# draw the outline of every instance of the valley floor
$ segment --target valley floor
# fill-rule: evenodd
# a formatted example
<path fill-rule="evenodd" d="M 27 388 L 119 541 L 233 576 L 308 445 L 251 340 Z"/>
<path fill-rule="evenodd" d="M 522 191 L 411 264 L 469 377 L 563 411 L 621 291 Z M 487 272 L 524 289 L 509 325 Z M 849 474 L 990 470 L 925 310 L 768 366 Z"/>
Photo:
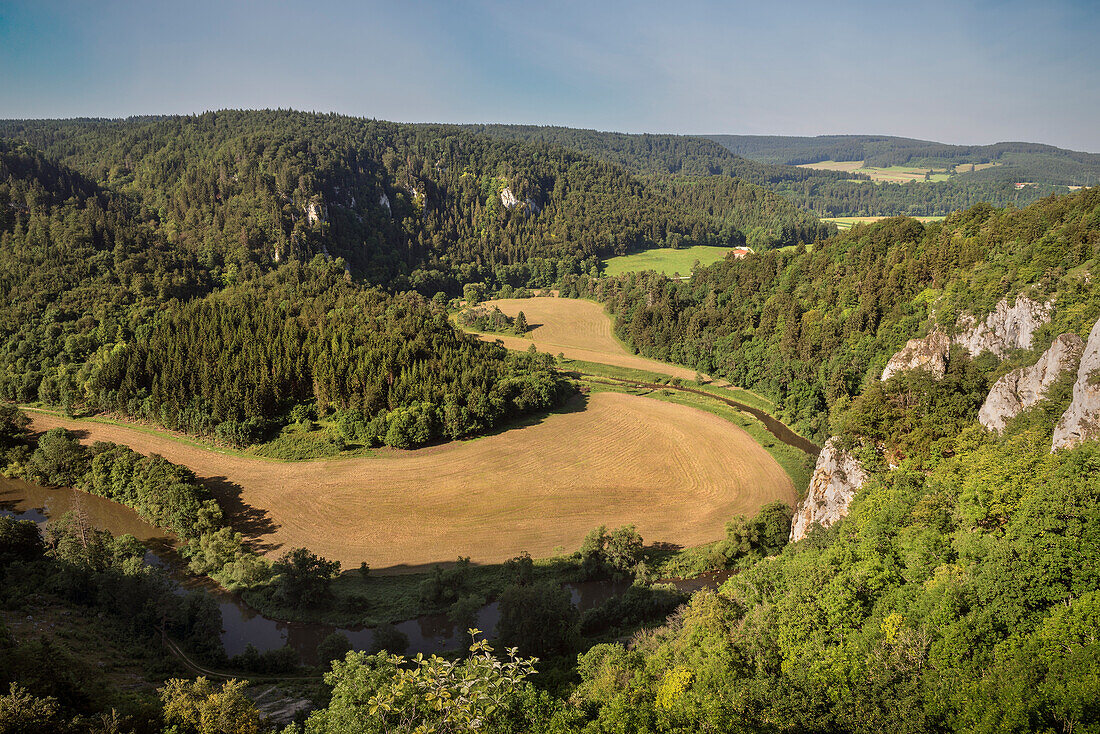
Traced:
<path fill-rule="evenodd" d="M 790 478 L 768 452 L 736 425 L 701 410 L 625 394 L 597 393 L 570 403 L 570 410 L 550 414 L 535 424 L 470 441 L 455 442 L 408 452 L 381 450 L 378 457 L 282 463 L 216 453 L 165 436 L 119 425 L 33 414 L 33 430 L 41 431 L 60 426 L 76 431 L 84 441 L 111 440 L 189 467 L 211 487 L 238 527 L 273 555 L 302 545 L 349 568 L 365 561 L 377 572 L 401 573 L 467 555 L 476 563 L 500 562 L 525 550 L 537 557 L 576 547 L 593 526 L 635 524 L 646 540 L 693 546 L 722 537 L 726 521 L 738 514 L 754 515 L 761 505 L 778 499 L 793 504 L 798 496 Z"/>
<path fill-rule="evenodd" d="M 555 355 L 561 354 L 570 359 L 591 362 L 667 375 L 689 380 L 695 377 L 695 370 L 665 363 L 630 354 L 614 336 L 611 321 L 600 304 L 587 300 L 551 297 L 521 299 L 499 299 L 488 301 L 486 305 L 498 307 L 505 314 L 514 317 L 522 310 L 531 329 L 524 337 L 495 334 L 481 334 L 484 339 L 502 341 L 507 348 L 522 351 L 534 344 L 537 350 Z"/>

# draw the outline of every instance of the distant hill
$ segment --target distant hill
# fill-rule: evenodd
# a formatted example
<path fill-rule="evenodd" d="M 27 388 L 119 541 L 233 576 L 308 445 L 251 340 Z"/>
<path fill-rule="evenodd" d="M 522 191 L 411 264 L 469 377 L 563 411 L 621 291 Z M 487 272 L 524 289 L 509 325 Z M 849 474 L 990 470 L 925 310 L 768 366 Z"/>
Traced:
<path fill-rule="evenodd" d="M 687 177 L 734 177 L 765 188 L 816 216 L 940 216 L 981 203 L 1024 206 L 1054 193 L 1067 193 L 1069 186 L 1098 181 L 1093 169 L 1096 156 L 1027 143 L 985 146 L 989 151 L 962 153 L 950 150 L 964 147 L 881 136 L 834 136 L 822 138 L 797 138 L 778 136 L 692 136 L 657 134 L 630 134 L 560 127 L 513 125 L 466 125 L 465 129 L 485 135 L 530 143 L 550 143 L 620 166 L 647 180 Z M 924 182 L 924 175 L 882 176 L 879 170 L 818 170 L 798 165 L 828 161 L 862 161 L 868 155 L 867 166 L 921 165 L 941 172 Z M 1029 186 L 1017 188 L 1017 182 L 1029 182 Z M 918 179 L 912 183 L 897 183 L 906 179 Z M 982 170 L 971 171 L 973 162 Z M 920 158 L 935 155 L 956 157 Z"/>
<path fill-rule="evenodd" d="M 909 138 L 867 135 L 837 135 L 810 137 L 783 136 L 711 135 L 706 139 L 719 143 L 733 153 L 761 163 L 791 165 L 813 164 L 825 161 L 863 161 L 866 167 L 911 166 L 954 170 L 955 175 L 985 181 L 1029 182 L 1068 186 L 1090 185 L 1100 182 L 1100 154 L 1072 151 L 1038 143 L 1006 142 L 976 146 L 953 145 Z M 968 170 L 972 164 L 993 166 L 974 171 Z"/>

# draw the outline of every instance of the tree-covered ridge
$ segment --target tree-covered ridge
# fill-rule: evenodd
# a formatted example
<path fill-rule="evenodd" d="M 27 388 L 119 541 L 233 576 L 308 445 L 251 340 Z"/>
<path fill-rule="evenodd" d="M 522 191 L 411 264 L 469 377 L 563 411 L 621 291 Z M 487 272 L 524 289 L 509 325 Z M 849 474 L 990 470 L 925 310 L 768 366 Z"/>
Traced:
<path fill-rule="evenodd" d="M 339 262 L 317 256 L 308 266 L 295 259 L 264 275 L 260 267 L 211 269 L 201 253 L 171 243 L 172 230 L 125 194 L 102 189 L 25 148 L 0 148 L 0 196 L 7 219 L 0 235 L 0 394 L 6 400 L 62 405 L 66 410 L 109 410 L 239 444 L 254 442 L 301 413 L 342 413 L 355 441 L 410 447 L 441 437 L 456 438 L 481 431 L 516 415 L 557 405 L 568 393 L 568 385 L 536 357 L 517 355 L 458 333 L 438 306 L 413 293 L 395 296 L 353 283 Z"/>
<path fill-rule="evenodd" d="M 663 134 L 631 134 L 550 126 L 502 125 L 466 125 L 466 129 L 498 138 L 551 144 L 580 152 L 641 174 L 652 175 L 677 174 L 691 176 L 726 175 L 759 185 L 815 179 L 827 181 L 839 181 L 851 178 L 870 178 L 841 172 L 819 171 L 762 163 L 752 160 L 748 156 L 734 155 L 720 143 L 706 137 Z"/>
<path fill-rule="evenodd" d="M 804 210 L 820 216 L 920 216 L 943 215 L 984 202 L 1000 206 L 1009 204 L 1026 205 L 1054 192 L 1065 193 L 1065 185 L 1095 182 L 1099 175 L 1090 172 L 1097 156 L 1030 144 L 999 144 L 980 154 L 966 154 L 980 162 L 1003 153 L 1007 155 L 996 168 L 958 175 L 945 182 L 910 184 L 872 184 L 867 174 L 805 169 L 786 164 L 828 160 L 830 155 L 804 160 L 793 152 L 790 159 L 758 154 L 758 136 L 713 136 L 637 135 L 566 128 L 510 125 L 472 125 L 467 128 L 504 139 L 550 142 L 613 163 L 652 180 L 676 176 L 705 177 L 704 186 L 713 185 L 713 177 L 734 177 L 763 187 Z M 844 160 L 859 160 L 863 157 L 846 158 L 864 150 L 847 139 L 899 140 L 872 136 L 838 136 L 844 141 L 827 150 Z M 765 142 L 778 140 L 780 146 L 803 139 L 759 135 Z M 948 160 L 935 159 L 938 166 L 953 166 L 952 151 L 947 149 Z M 1038 184 L 1017 191 L 1016 181 L 1034 181 Z M 891 160 L 867 165 L 897 165 Z M 940 144 L 911 141 L 928 147 Z"/>
<path fill-rule="evenodd" d="M 629 274 L 612 279 L 566 278 L 562 292 L 599 298 L 615 315 L 618 335 L 645 356 L 690 366 L 768 395 L 780 405 L 783 419 L 822 440 L 828 433 L 827 410 L 859 393 L 869 378 L 877 378 L 887 358 L 934 319 L 950 328 L 964 310 L 982 318 L 1000 298 L 1029 290 L 1039 299 L 1055 296 L 1055 322 L 1042 330 L 1033 347 L 1043 349 L 1056 334 L 1072 330 L 1084 335 L 1100 311 L 1100 296 L 1084 270 L 1095 267 L 1100 251 L 1100 189 L 1046 199 L 1025 209 L 997 209 L 984 205 L 954 214 L 942 223 L 924 224 L 900 217 L 844 233 L 804 250 L 764 253 L 741 260 L 730 259 L 696 271 L 691 281 L 676 281 L 654 273 Z"/>
<path fill-rule="evenodd" d="M 997 163 L 995 168 L 959 173 L 970 178 L 1027 181 L 1066 185 L 1087 185 L 1100 179 L 1100 154 L 1068 150 L 1044 144 L 1020 142 L 1001 142 L 989 145 L 953 145 L 928 141 L 888 136 L 853 135 L 831 135 L 812 137 L 728 135 L 708 135 L 707 139 L 720 144 L 735 154 L 763 163 L 797 165 L 828 161 L 865 161 L 866 166 L 881 167 L 913 165 L 951 166 L 970 163 L 980 164 Z"/>
<path fill-rule="evenodd" d="M 684 240 L 705 244 L 723 244 L 721 212 L 702 211 L 655 190 L 620 167 L 546 142 L 528 143 L 475 134 L 455 126 L 404 125 L 357 118 L 278 111 L 225 111 L 197 116 L 117 121 L 11 121 L 0 124 L 0 137 L 25 140 L 105 186 L 138 200 L 171 241 L 194 253 L 206 267 L 216 272 L 260 266 L 291 256 L 308 259 L 318 252 L 343 257 L 355 273 L 373 282 L 416 287 L 428 296 L 443 288 L 457 293 L 463 281 L 482 280 L 497 269 L 520 265 L 536 257 L 568 260 L 578 269 L 586 259 Z M 745 216 L 753 244 L 779 240 L 766 223 Z M 782 224 L 812 226 L 814 218 L 789 206 Z M 746 209 L 735 198 L 721 208 Z M 741 242 L 749 233 L 728 231 Z M 734 198 L 742 191 L 726 190 Z"/>

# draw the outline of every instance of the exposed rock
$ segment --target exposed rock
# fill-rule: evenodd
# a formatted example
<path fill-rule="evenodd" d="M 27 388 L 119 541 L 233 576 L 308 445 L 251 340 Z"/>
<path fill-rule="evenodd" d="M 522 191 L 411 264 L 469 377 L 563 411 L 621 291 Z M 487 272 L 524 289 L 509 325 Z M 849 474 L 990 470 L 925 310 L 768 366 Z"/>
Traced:
<path fill-rule="evenodd" d="M 306 208 L 306 214 L 307 220 L 310 225 L 327 222 L 327 211 L 323 203 L 316 201 L 311 201 Z"/>
<path fill-rule="evenodd" d="M 1100 439 L 1100 319 L 1091 330 L 1079 365 L 1071 403 L 1056 426 L 1053 436 L 1052 449 L 1070 448 L 1086 440 Z"/>
<path fill-rule="evenodd" d="M 1021 294 L 1010 307 L 1006 298 L 1000 300 L 993 311 L 979 324 L 972 315 L 965 314 L 958 319 L 956 337 L 949 339 L 940 329 L 935 329 L 922 339 L 909 340 L 905 347 L 890 358 L 880 379 L 885 380 L 901 371 L 926 368 L 939 378 L 945 374 L 949 350 L 952 344 L 961 345 L 972 357 L 988 350 L 1001 359 L 1014 349 L 1029 349 L 1035 330 L 1050 321 L 1053 303 L 1038 303 Z"/>
<path fill-rule="evenodd" d="M 1017 369 L 1002 376 L 992 387 L 978 414 L 978 421 L 988 429 L 1001 432 L 1009 420 L 1042 399 L 1046 391 L 1064 372 L 1076 369 L 1085 346 L 1084 341 L 1076 334 L 1068 333 L 1060 335 L 1034 365 Z"/>
<path fill-rule="evenodd" d="M 797 506 L 792 522 L 790 543 L 804 538 L 814 524 L 827 527 L 846 515 L 852 499 L 868 478 L 859 461 L 837 445 L 837 437 L 830 437 L 818 457 L 806 496 Z"/>
<path fill-rule="evenodd" d="M 383 192 L 379 198 L 379 205 L 384 207 L 388 210 L 392 210 L 391 203 L 389 198 L 387 194 Z"/>
<path fill-rule="evenodd" d="M 916 369 L 924 369 L 932 372 L 935 377 L 942 378 L 946 371 L 948 353 L 951 343 L 949 337 L 942 331 L 935 329 L 923 338 L 909 340 L 903 348 L 890 358 L 882 374 L 883 382 L 899 372 Z"/>
<path fill-rule="evenodd" d="M 1006 298 L 999 301 L 994 309 L 981 324 L 976 324 L 973 316 L 965 315 L 958 320 L 958 332 L 953 341 L 967 350 L 971 356 L 977 356 L 986 350 L 1002 358 L 1014 349 L 1029 349 L 1035 331 L 1050 320 L 1053 307 L 1053 303 L 1038 303 L 1025 296 L 1021 295 L 1016 298 L 1014 305 L 1009 306 Z"/>
<path fill-rule="evenodd" d="M 500 196 L 502 205 L 507 209 L 510 209 L 520 204 L 520 202 L 508 186 L 502 189 Z"/>

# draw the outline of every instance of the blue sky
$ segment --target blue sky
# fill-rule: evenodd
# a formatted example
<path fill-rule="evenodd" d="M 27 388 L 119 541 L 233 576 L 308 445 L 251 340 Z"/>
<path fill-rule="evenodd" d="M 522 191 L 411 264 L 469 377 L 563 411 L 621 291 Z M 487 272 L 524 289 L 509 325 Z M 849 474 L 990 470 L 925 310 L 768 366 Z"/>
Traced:
<path fill-rule="evenodd" d="M 210 109 L 276 107 L 335 112 L 400 121 L 533 123 L 637 132 L 776 134 L 881 133 L 960 143 L 1027 140 L 1100 153 L 1100 0 L 1008 2 L 783 2 L 463 2 L 249 2 L 194 0 L 173 3 L 100 1 L 0 0 L 0 118 L 96 116 L 198 112 Z"/>

